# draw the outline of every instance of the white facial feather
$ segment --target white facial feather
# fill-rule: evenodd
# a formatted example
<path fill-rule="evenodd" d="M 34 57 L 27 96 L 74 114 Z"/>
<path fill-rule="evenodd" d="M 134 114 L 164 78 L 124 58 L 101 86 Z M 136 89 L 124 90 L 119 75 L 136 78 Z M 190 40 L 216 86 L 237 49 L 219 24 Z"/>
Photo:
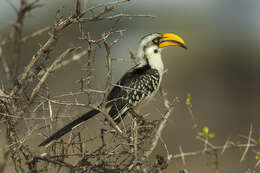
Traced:
<path fill-rule="evenodd" d="M 153 68 L 158 70 L 161 76 L 163 73 L 164 69 L 164 65 L 162 61 L 161 53 L 161 49 L 157 48 L 159 47 L 155 45 L 153 45 L 151 46 L 147 48 L 146 48 L 144 53 L 147 59 L 148 59 L 149 65 Z"/>
<path fill-rule="evenodd" d="M 150 41 L 151 43 L 154 38 L 155 40 L 155 38 L 160 36 L 160 34 L 156 33 L 152 34 L 146 36 L 142 38 L 139 44 L 138 50 L 137 53 L 137 57 L 142 59 L 144 56 L 144 48 L 146 45 L 147 47 Z"/>
<path fill-rule="evenodd" d="M 162 75 L 164 70 L 164 66 L 162 61 L 161 52 L 162 49 L 157 47 L 159 46 L 152 44 L 152 40 L 156 38 L 161 36 L 160 34 L 156 33 L 145 36 L 140 42 L 138 50 L 137 55 L 140 60 L 140 65 L 138 66 L 142 66 L 146 64 L 148 59 L 148 61 L 149 65 L 153 68 L 158 70 L 160 74 L 161 75 Z"/>

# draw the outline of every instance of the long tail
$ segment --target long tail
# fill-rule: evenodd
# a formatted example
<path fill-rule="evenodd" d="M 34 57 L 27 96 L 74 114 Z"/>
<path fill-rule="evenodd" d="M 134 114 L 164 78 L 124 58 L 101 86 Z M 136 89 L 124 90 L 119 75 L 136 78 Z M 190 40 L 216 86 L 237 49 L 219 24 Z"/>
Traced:
<path fill-rule="evenodd" d="M 69 132 L 74 128 L 79 125 L 83 122 L 84 122 L 91 118 L 100 112 L 99 110 L 94 109 L 84 114 L 80 117 L 71 122 L 62 128 L 52 135 L 46 139 L 40 144 L 39 143 L 39 147 L 47 145 L 53 141 L 53 140 L 57 140 L 64 135 Z"/>

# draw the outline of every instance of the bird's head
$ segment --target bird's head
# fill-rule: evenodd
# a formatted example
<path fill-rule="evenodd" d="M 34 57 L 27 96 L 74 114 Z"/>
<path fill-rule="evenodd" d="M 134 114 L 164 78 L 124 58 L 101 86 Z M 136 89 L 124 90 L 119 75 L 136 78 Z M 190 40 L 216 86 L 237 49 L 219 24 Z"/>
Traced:
<path fill-rule="evenodd" d="M 144 55 L 149 52 L 150 53 L 154 52 L 156 55 L 156 53 L 160 53 L 163 48 L 170 46 L 175 46 L 182 47 L 186 49 L 188 49 L 187 48 L 182 38 L 179 36 L 175 34 L 171 33 L 153 33 L 147 35 L 142 38 L 139 44 L 138 52 L 138 56 L 139 58 L 143 58 Z"/>
<path fill-rule="evenodd" d="M 186 45 L 181 37 L 175 34 L 171 33 L 155 33 L 144 36 L 140 41 L 138 50 L 137 55 L 141 60 L 141 63 L 160 63 L 155 61 L 161 61 L 161 52 L 165 47 L 172 46 L 176 46 L 181 47 L 187 49 Z"/>

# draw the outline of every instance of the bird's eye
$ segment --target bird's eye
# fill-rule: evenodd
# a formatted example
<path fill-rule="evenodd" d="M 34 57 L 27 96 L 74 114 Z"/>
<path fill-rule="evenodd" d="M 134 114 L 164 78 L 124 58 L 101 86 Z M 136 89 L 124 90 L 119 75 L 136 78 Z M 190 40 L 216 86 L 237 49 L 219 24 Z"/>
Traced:
<path fill-rule="evenodd" d="M 158 53 L 158 49 L 154 49 L 154 53 Z"/>
<path fill-rule="evenodd" d="M 162 38 L 158 37 L 152 40 L 155 45 L 159 45 L 160 41 L 160 39 Z"/>

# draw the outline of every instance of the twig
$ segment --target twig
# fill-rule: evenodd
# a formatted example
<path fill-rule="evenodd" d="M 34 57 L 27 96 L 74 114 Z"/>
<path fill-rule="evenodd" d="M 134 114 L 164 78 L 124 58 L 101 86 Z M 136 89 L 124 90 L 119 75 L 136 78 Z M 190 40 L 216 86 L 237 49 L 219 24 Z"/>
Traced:
<path fill-rule="evenodd" d="M 51 28 L 51 26 L 47 26 L 47 27 L 42 28 L 35 32 L 34 32 L 31 34 L 22 38 L 21 41 L 23 43 L 24 43 L 30 39 L 31 39 L 40 35 L 47 31 L 49 31 Z"/>
<path fill-rule="evenodd" d="M 250 128 L 250 129 L 248 137 L 248 142 L 246 147 L 240 160 L 240 162 L 244 161 L 245 158 L 250 146 L 251 136 L 252 138 L 252 134 L 253 128 L 251 123 Z"/>
<path fill-rule="evenodd" d="M 11 71 L 9 66 L 3 54 L 3 46 L 5 45 L 6 41 L 7 40 L 3 40 L 0 45 L 0 60 L 2 63 L 3 69 L 6 75 L 5 75 L 8 80 L 10 80 L 11 75 Z"/>
<path fill-rule="evenodd" d="M 85 50 L 77 54 L 73 55 L 72 56 L 70 59 L 64 60 L 59 63 L 50 71 L 51 73 L 70 64 L 74 62 L 78 61 L 82 58 L 87 54 L 87 50 Z M 42 76 L 42 74 L 43 76 L 45 72 L 46 71 L 42 70 L 38 73 L 38 77 Z"/>
<path fill-rule="evenodd" d="M 64 166 L 71 169 L 72 171 L 74 168 L 74 166 L 70 164 L 63 161 L 57 160 L 53 160 L 43 157 L 34 157 L 34 160 L 31 161 L 35 161 L 40 160 L 47 162 L 57 165 L 62 166 Z"/>
<path fill-rule="evenodd" d="M 104 14 L 108 12 L 113 10 L 115 8 L 109 8 L 105 10 L 101 13 L 91 18 L 82 18 L 78 21 L 83 22 L 95 21 L 106 20 L 112 20 L 125 17 L 125 18 L 140 17 L 144 17 L 155 18 L 155 16 L 151 15 L 134 14 L 123 14 L 125 13 L 113 15 L 110 16 L 100 17 Z"/>
<path fill-rule="evenodd" d="M 180 153 L 183 165 L 186 165 L 185 158 L 185 156 L 182 150 L 182 148 L 183 147 L 179 146 Z"/>
<path fill-rule="evenodd" d="M 128 48 L 128 49 L 130 56 L 130 57 L 136 66 L 138 64 L 137 59 L 135 55 L 132 50 Z"/>
<path fill-rule="evenodd" d="M 166 143 L 162 137 L 161 135 L 160 139 L 166 151 L 167 155 L 167 160 L 171 160 L 171 159 L 173 155 L 172 154 L 171 155 L 169 151 Z"/>
<path fill-rule="evenodd" d="M 69 17 L 56 23 L 53 27 L 51 36 L 50 37 L 46 43 L 38 50 L 36 54 L 34 54 L 30 62 L 26 67 L 19 80 L 18 84 L 16 84 L 12 90 L 10 95 L 12 96 L 16 94 L 20 88 L 20 86 L 22 86 L 33 68 L 38 61 L 47 54 L 51 52 L 56 45 L 57 42 L 63 30 L 72 24 L 78 21 L 76 20 L 74 20 L 80 16 L 75 16 L 74 14 Z"/>
<path fill-rule="evenodd" d="M 30 97 L 29 98 L 29 103 L 31 103 L 35 96 L 39 91 L 44 82 L 45 82 L 51 71 L 53 71 L 53 70 L 66 56 L 68 54 L 74 50 L 74 48 L 70 48 L 68 49 L 57 58 L 53 63 L 46 71 L 42 78 L 40 80 L 36 87 L 34 88 Z"/>
<path fill-rule="evenodd" d="M 103 104 L 106 98 L 107 98 L 108 94 L 111 89 L 112 85 L 112 59 L 110 49 L 111 48 L 107 41 L 106 40 L 106 39 L 104 39 L 104 43 L 107 55 L 106 54 L 107 62 L 108 70 L 107 77 L 107 81 L 106 86 L 105 93 L 103 101 Z M 105 38 L 105 36 L 103 37 Z"/>
<path fill-rule="evenodd" d="M 37 2 L 40 0 L 36 0 L 30 3 L 29 4 L 27 0 L 21 0 L 20 3 L 20 7 L 18 10 L 16 9 L 17 14 L 17 18 L 16 23 L 12 26 L 14 26 L 14 54 L 13 61 L 15 62 L 14 65 L 15 65 L 13 69 L 14 70 L 12 74 L 14 79 L 15 78 L 16 78 L 19 66 L 20 66 L 20 62 L 21 58 L 20 59 L 21 52 L 22 40 L 23 26 L 24 20 L 26 13 L 38 7 L 39 7 L 43 6 Z"/>
<path fill-rule="evenodd" d="M 52 108 L 50 100 L 48 103 L 49 107 L 49 113 L 51 122 L 53 122 L 53 113 Z M 51 125 L 51 130 L 52 128 L 52 123 L 50 123 Z"/>
<path fill-rule="evenodd" d="M 153 138 L 151 147 L 144 153 L 144 158 L 143 158 L 144 160 L 150 156 L 154 150 L 157 145 L 158 142 L 162 133 L 162 132 L 166 125 L 167 121 L 168 120 L 170 116 L 172 111 L 173 111 L 175 107 L 176 99 L 175 99 L 172 104 L 171 104 L 169 108 L 162 118 L 154 135 L 154 138 Z"/>

